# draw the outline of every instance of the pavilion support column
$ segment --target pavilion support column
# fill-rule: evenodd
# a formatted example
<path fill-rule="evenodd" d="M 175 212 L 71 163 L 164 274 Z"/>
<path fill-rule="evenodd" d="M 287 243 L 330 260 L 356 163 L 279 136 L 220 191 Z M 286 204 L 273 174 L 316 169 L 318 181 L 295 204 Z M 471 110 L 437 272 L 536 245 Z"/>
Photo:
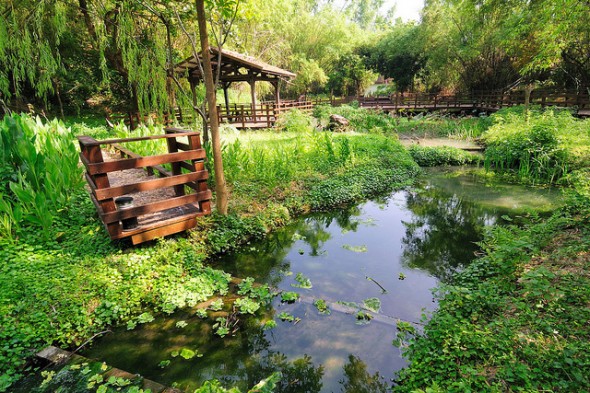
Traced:
<path fill-rule="evenodd" d="M 252 111 L 252 113 L 253 121 L 256 122 L 256 99 L 255 84 L 255 80 L 253 77 L 249 82 L 251 90 Z"/>
<path fill-rule="evenodd" d="M 227 114 L 229 114 L 229 108 L 230 106 L 228 93 L 228 89 L 230 86 L 231 82 L 225 82 L 227 83 L 223 83 L 223 87 L 224 97 L 226 109 Z"/>
<path fill-rule="evenodd" d="M 189 78 L 189 81 L 192 98 L 193 110 L 194 121 L 196 122 L 197 116 L 201 117 L 203 121 L 203 131 L 202 135 L 204 143 L 209 141 L 208 128 L 207 120 L 204 114 L 197 110 L 198 106 L 198 101 L 196 89 L 197 82 L 194 78 Z"/>
<path fill-rule="evenodd" d="M 280 84 L 278 80 L 274 81 L 271 82 L 271 83 L 275 90 L 275 107 L 274 112 L 275 118 L 280 112 L 280 101 L 281 103 L 280 96 Z"/>
<path fill-rule="evenodd" d="M 275 102 L 277 106 L 280 105 L 280 100 L 281 102 L 280 95 L 280 85 L 279 80 L 271 82 L 275 90 Z"/>
<path fill-rule="evenodd" d="M 195 80 L 191 78 L 189 81 L 192 98 L 192 103 L 195 107 L 198 105 L 196 89 L 196 84 Z"/>

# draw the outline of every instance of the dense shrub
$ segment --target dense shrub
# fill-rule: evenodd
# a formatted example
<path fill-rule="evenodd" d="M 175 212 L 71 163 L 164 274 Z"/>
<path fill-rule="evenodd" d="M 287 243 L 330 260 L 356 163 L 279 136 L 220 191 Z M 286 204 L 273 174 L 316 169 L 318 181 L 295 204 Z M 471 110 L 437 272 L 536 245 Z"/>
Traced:
<path fill-rule="evenodd" d="M 493 168 L 498 171 L 513 171 L 519 178 L 536 183 L 555 183 L 562 177 L 572 170 L 590 164 L 590 122 L 576 119 L 567 111 L 552 110 L 542 111 L 538 109 L 533 109 L 524 114 L 522 108 L 518 107 L 500 111 L 494 117 L 494 124 L 482 137 L 487 147 L 485 153 L 485 162 L 486 168 Z"/>
<path fill-rule="evenodd" d="M 82 187 L 82 171 L 78 164 L 78 155 L 71 130 L 57 120 L 43 124 L 39 118 L 35 119 L 27 115 L 5 116 L 0 126 L 0 236 L 11 240 L 21 225 L 34 225 L 46 230 L 52 225 L 59 210 L 68 209 L 72 194 Z"/>
<path fill-rule="evenodd" d="M 276 122 L 275 126 L 277 130 L 289 132 L 310 132 L 314 130 L 315 126 L 315 119 L 311 116 L 304 112 L 298 109 L 292 109 L 288 111 L 280 114 Z"/>
<path fill-rule="evenodd" d="M 447 146 L 433 147 L 429 147 L 416 145 L 412 145 L 408 149 L 412 157 L 419 166 L 428 167 L 444 165 L 460 165 L 479 164 L 482 160 L 482 156 L 462 150 L 462 149 Z"/>

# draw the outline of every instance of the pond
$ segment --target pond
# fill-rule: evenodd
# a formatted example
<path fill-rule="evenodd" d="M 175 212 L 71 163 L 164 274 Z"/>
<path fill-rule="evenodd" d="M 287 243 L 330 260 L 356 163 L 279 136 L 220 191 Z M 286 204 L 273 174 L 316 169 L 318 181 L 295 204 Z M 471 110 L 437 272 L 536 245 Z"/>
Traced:
<path fill-rule="evenodd" d="M 164 384 L 189 390 L 200 386 L 205 380 L 217 378 L 226 386 L 238 386 L 243 392 L 275 371 L 283 372 L 280 392 L 381 392 L 391 385 L 391 377 L 407 363 L 392 342 L 396 337 L 396 321 L 406 321 L 419 329 L 426 316 L 438 307 L 431 292 L 440 282 L 448 282 L 473 259 L 485 226 L 517 219 L 528 208 L 544 211 L 552 210 L 559 199 L 558 191 L 486 183 L 469 172 L 431 170 L 418 187 L 347 209 L 304 217 L 257 243 L 247 245 L 238 254 L 225 256 L 214 264 L 237 277 L 250 277 L 283 291 L 296 291 L 302 298 L 293 304 L 281 303 L 280 296 L 274 299 L 271 307 L 258 317 L 241 318 L 235 335 L 221 338 L 213 334 L 214 313 L 204 320 L 187 311 L 161 318 L 130 331 L 119 330 L 96 343 L 84 355 Z M 364 301 L 370 298 L 366 308 L 380 308 L 371 321 L 357 319 L 357 311 L 362 309 Z M 331 310 L 329 315 L 321 314 L 313 304 L 316 299 L 324 299 Z M 190 359 L 171 355 L 184 347 L 200 354 Z M 310 279 L 312 287 L 308 289 L 296 287 L 298 277 Z M 267 330 L 262 328 L 262 321 L 276 320 L 277 326 Z M 293 316 L 294 321 L 283 321 L 277 316 L 283 312 Z"/>

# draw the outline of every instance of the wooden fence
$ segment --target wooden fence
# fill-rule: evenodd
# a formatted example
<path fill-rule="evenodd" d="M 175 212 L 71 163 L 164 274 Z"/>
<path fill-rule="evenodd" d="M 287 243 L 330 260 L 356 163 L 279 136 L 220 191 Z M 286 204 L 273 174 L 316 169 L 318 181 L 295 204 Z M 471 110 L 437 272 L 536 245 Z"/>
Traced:
<path fill-rule="evenodd" d="M 96 207 L 99 215 L 112 239 L 120 239 L 128 237 L 136 244 L 189 229 L 196 225 L 196 217 L 211 213 L 211 192 L 207 186 L 208 173 L 204 163 L 206 155 L 201 145 L 199 133 L 173 128 L 166 128 L 163 135 L 98 141 L 88 136 L 78 136 L 81 151 L 80 158 L 86 169 L 86 177 L 90 190 L 90 196 Z M 121 146 L 122 143 L 128 143 L 161 139 L 166 140 L 168 153 L 143 157 Z M 159 173 L 160 178 L 143 178 L 137 177 L 117 185 L 111 185 L 111 181 L 124 171 L 140 168 Z M 123 207 L 119 202 L 123 197 L 138 196 L 140 192 L 150 195 L 145 202 Z M 101 146 L 111 145 L 120 152 L 121 158 L 105 161 Z M 164 168 L 166 164 L 170 165 L 171 171 Z"/>
<path fill-rule="evenodd" d="M 344 97 L 324 99 L 297 100 L 283 101 L 278 104 L 274 102 L 264 102 L 254 105 L 248 103 L 224 105 L 218 105 L 218 119 L 220 123 L 228 123 L 242 129 L 249 128 L 272 128 L 280 114 L 291 109 L 298 109 L 308 112 L 318 105 L 328 105 L 337 106 L 355 101 L 362 107 L 378 109 L 388 112 L 395 112 L 411 111 L 418 112 L 443 110 L 454 111 L 467 111 L 471 110 L 486 111 L 495 111 L 502 108 L 525 104 L 525 91 L 511 91 L 509 92 L 475 92 L 468 94 L 457 94 L 397 93 L 387 97 Z M 574 108 L 576 113 L 581 116 L 590 116 L 590 98 L 588 93 L 564 92 L 555 92 L 540 90 L 534 90 L 530 96 L 530 105 L 551 106 Z M 106 119 L 110 124 L 122 121 L 131 129 L 150 118 L 155 119 L 155 115 L 142 117 L 135 113 L 120 113 L 111 115 Z M 174 115 L 163 114 L 163 124 L 170 125 L 176 121 L 183 124 L 189 124 L 195 121 L 195 115 L 192 108 L 177 108 Z"/>
<path fill-rule="evenodd" d="M 362 107 L 377 108 L 390 111 L 419 110 L 423 111 L 448 110 L 471 110 L 494 111 L 502 108 L 525 104 L 525 91 L 513 91 L 511 92 L 476 92 L 469 94 L 446 95 L 442 94 L 410 93 L 392 95 L 388 97 L 368 97 L 359 99 L 359 103 Z M 538 91 L 533 91 L 530 96 L 529 101 L 531 105 L 539 105 L 543 107 L 553 106 L 569 108 L 574 108 L 579 115 L 590 115 L 590 96 L 586 93 Z"/>

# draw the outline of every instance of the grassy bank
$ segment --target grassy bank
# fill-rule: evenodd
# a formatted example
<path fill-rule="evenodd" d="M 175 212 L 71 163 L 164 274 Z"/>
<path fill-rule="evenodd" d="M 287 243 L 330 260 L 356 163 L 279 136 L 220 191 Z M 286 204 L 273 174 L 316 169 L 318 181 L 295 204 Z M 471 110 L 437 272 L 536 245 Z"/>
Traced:
<path fill-rule="evenodd" d="M 4 224 L 0 241 L 0 391 L 5 390 L 27 372 L 26 361 L 39 349 L 49 344 L 73 349 L 111 325 L 126 324 L 130 326 L 150 320 L 153 313 L 169 313 L 227 291 L 229 275 L 207 267 L 206 260 L 217 253 L 231 250 L 252 237 L 261 237 L 270 230 L 288 222 L 293 214 L 336 207 L 411 183 L 418 169 L 408 153 L 393 139 L 378 135 L 366 136 L 354 134 L 334 135 L 303 130 L 284 133 L 262 132 L 245 136 L 228 134 L 224 149 L 228 180 L 231 185 L 231 215 L 226 217 L 214 215 L 203 219 L 197 229 L 184 236 L 178 236 L 130 249 L 125 243 L 112 243 L 107 236 L 81 181 L 73 142 L 75 134 L 87 134 L 102 138 L 108 134 L 103 127 L 90 128 L 80 124 L 67 128 L 57 121 L 47 125 L 25 117 L 5 120 L 2 126 L 2 173 L 0 218 Z M 73 179 L 53 179 L 49 173 L 56 166 L 61 169 L 54 173 L 71 175 Z M 51 154 L 59 147 L 69 154 Z"/>
<path fill-rule="evenodd" d="M 510 391 L 543 391 L 560 392 L 587 391 L 590 387 L 588 368 L 590 363 L 590 272 L 590 229 L 587 222 L 590 217 L 590 204 L 572 204 L 567 209 L 544 221 L 531 224 L 525 227 L 493 228 L 487 235 L 482 245 L 487 255 L 477 260 L 450 285 L 439 289 L 439 309 L 432 317 L 421 336 L 410 338 L 406 353 L 412 363 L 410 367 L 401 371 L 395 391 L 412 392 L 421 389 L 431 392 L 454 392 L 477 391 L 503 392 Z"/>
<path fill-rule="evenodd" d="M 487 167 L 523 183 L 559 183 L 571 185 L 566 206 L 547 220 L 534 219 L 524 227 L 491 227 L 481 245 L 486 254 L 475 261 L 449 285 L 438 289 L 439 306 L 421 334 L 406 326 L 401 326 L 403 332 L 395 344 L 403 346 L 411 365 L 399 373 L 394 391 L 405 392 L 538 392 L 573 392 L 590 390 L 590 273 L 590 190 L 588 162 L 588 150 L 590 146 L 590 122 L 577 120 L 564 112 L 534 110 L 525 115 L 520 107 L 493 116 L 494 125 L 482 136 L 488 144 L 486 155 Z"/>

